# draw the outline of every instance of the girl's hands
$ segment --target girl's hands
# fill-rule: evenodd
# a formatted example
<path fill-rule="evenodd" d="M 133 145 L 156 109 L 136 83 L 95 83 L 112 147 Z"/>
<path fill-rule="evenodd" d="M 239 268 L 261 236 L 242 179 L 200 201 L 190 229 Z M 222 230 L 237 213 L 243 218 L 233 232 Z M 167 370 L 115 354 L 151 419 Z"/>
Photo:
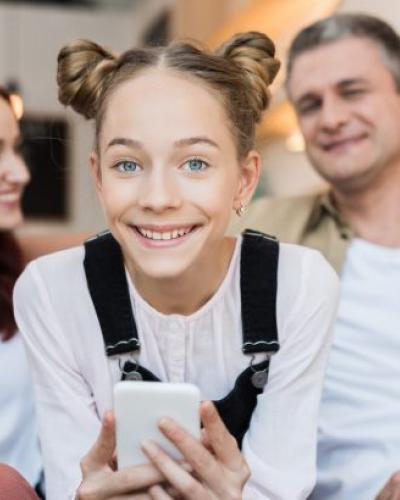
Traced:
<path fill-rule="evenodd" d="M 159 425 L 160 429 L 171 442 L 181 451 L 186 463 L 178 463 L 153 442 L 148 441 L 143 443 L 143 449 L 152 464 L 128 467 L 116 471 L 115 450 L 115 420 L 112 412 L 106 412 L 98 439 L 81 462 L 81 467 L 83 480 L 77 492 L 76 500 L 170 500 L 176 498 L 183 498 L 189 500 L 233 500 L 242 498 L 242 490 L 250 475 L 249 469 L 238 448 L 236 441 L 227 430 L 211 402 L 205 402 L 201 404 L 200 413 L 203 426 L 201 442 L 194 437 L 171 419 L 163 418 Z"/>
<path fill-rule="evenodd" d="M 173 488 L 169 489 L 160 484 L 156 484 L 147 490 L 153 500 L 169 500 L 175 498 L 182 498 L 190 500 L 208 500 L 212 499 L 227 500 L 242 499 L 242 490 L 250 475 L 249 469 L 238 448 L 236 441 L 226 428 L 212 403 L 208 401 L 201 404 L 200 415 L 203 423 L 202 442 L 200 442 L 169 418 L 163 418 L 158 426 L 165 435 L 181 452 L 185 459 L 192 469 L 191 474 L 179 464 L 173 460 L 156 444 L 148 441 L 143 444 L 143 449 L 151 461 L 162 474 L 164 478 Z"/>
<path fill-rule="evenodd" d="M 144 500 L 152 499 L 146 491 L 149 487 L 165 480 L 160 471 L 152 465 L 146 465 L 134 466 L 116 470 L 115 449 L 115 420 L 112 412 L 105 412 L 100 433 L 94 445 L 81 462 L 82 482 L 77 492 L 76 500 L 123 500 L 127 499 Z"/>

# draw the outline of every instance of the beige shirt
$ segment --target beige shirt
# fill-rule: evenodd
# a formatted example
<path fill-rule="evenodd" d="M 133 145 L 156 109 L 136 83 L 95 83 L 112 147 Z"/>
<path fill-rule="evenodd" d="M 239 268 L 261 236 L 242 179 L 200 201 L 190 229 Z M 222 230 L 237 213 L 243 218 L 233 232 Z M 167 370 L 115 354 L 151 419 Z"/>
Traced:
<path fill-rule="evenodd" d="M 324 192 L 288 198 L 262 198 L 254 202 L 243 217 L 234 221 L 231 228 L 232 234 L 236 234 L 246 228 L 256 229 L 275 236 L 283 242 L 300 244 L 320 251 L 335 269 L 340 272 L 349 243 L 354 234 L 342 219 L 332 203 L 328 192 Z"/>

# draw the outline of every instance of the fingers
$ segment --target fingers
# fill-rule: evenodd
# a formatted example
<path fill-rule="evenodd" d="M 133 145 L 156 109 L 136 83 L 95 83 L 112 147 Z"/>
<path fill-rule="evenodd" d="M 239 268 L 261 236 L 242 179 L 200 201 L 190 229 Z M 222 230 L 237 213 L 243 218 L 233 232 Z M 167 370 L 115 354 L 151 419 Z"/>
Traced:
<path fill-rule="evenodd" d="M 80 500 L 105 499 L 109 500 L 116 498 L 138 498 L 134 495 L 141 495 L 143 491 L 158 483 L 165 482 L 163 474 L 153 465 L 147 464 L 137 466 L 127 467 L 115 472 L 110 470 L 105 471 L 104 468 L 90 474 L 84 478 L 78 490 Z"/>
<path fill-rule="evenodd" d="M 200 415 L 205 431 L 206 446 L 212 449 L 218 459 L 232 471 L 238 470 L 243 467 L 243 459 L 235 438 L 228 431 L 218 413 L 214 405 L 211 401 L 205 401 L 201 404 L 200 411 Z"/>
<path fill-rule="evenodd" d="M 221 479 L 221 469 L 219 464 L 210 451 L 197 439 L 171 419 L 165 417 L 160 420 L 159 424 L 159 428 L 172 443 L 177 447 L 184 457 L 187 462 L 191 465 L 194 471 L 203 481 L 209 485 L 211 489 L 218 491 Z"/>
<path fill-rule="evenodd" d="M 115 448 L 115 421 L 113 413 L 110 411 L 106 411 L 103 417 L 100 433 L 96 441 L 85 457 L 81 460 L 81 468 L 84 475 L 97 470 L 102 467 L 111 463 L 112 462 Z"/>
<path fill-rule="evenodd" d="M 157 485 L 155 485 L 149 489 L 149 493 L 152 500 L 173 500 L 173 496 L 172 498 L 161 486 Z"/>
<path fill-rule="evenodd" d="M 127 493 L 131 493 L 135 491 L 139 491 L 150 487 L 165 480 L 163 475 L 157 468 L 150 464 L 142 465 L 124 468 L 109 476 L 105 484 L 103 486 L 103 491 L 109 495 Z"/>
<path fill-rule="evenodd" d="M 224 499 L 240 498 L 242 489 L 249 476 L 249 469 L 238 448 L 235 440 L 226 429 L 212 403 L 207 402 L 201 405 L 201 415 L 205 428 L 202 434 L 202 443 L 170 418 L 162 418 L 159 423 L 159 428 L 168 439 L 176 446 L 193 469 L 193 474 L 189 474 L 165 452 L 154 443 L 149 441 L 142 443 L 143 449 L 152 462 L 162 473 L 167 481 L 186 499 L 199 500 L 214 497 Z M 170 494 L 166 489 L 162 492 L 156 487 L 154 492 L 162 499 L 162 494 Z M 214 455 L 204 446 L 203 441 L 212 448 Z"/>
<path fill-rule="evenodd" d="M 394 473 L 385 485 L 381 491 L 376 498 L 376 500 L 400 500 L 400 471 Z"/>
<path fill-rule="evenodd" d="M 114 496 L 106 499 L 108 500 L 152 500 L 152 498 L 149 493 L 139 493 L 135 494 L 131 494 Z"/>
<path fill-rule="evenodd" d="M 188 500 L 201 500 L 206 498 L 206 493 L 204 488 L 197 480 L 175 461 L 157 445 L 151 441 L 148 440 L 142 443 L 143 450 L 152 462 L 162 473 L 167 481 L 180 493 Z M 161 492 L 159 488 L 152 488 L 152 494 L 157 500 L 161 500 L 173 498 L 165 490 Z"/>

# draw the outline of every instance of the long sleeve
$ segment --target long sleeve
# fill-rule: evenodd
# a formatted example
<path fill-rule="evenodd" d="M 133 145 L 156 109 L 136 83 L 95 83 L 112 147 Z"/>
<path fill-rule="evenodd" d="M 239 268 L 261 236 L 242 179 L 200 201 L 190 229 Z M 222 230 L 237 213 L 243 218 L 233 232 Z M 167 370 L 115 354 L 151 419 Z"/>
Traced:
<path fill-rule="evenodd" d="M 81 477 L 79 465 L 83 450 L 88 450 L 92 445 L 98 433 L 100 422 L 96 412 L 92 393 L 82 374 L 71 348 L 71 344 L 66 338 L 58 318 L 52 306 L 52 300 L 33 262 L 20 278 L 15 289 L 14 297 L 16 318 L 24 340 L 34 381 L 43 459 L 46 474 L 47 500 L 60 500 L 73 498 Z"/>
<path fill-rule="evenodd" d="M 246 500 L 268 499 L 273 500 L 298 500 L 307 498 L 315 482 L 316 468 L 317 422 L 324 370 L 331 341 L 333 321 L 336 313 L 338 294 L 338 278 L 328 264 L 317 252 L 309 251 L 300 275 L 297 269 L 285 269 L 281 266 L 278 276 L 281 296 L 278 305 L 278 328 L 283 339 L 280 351 L 272 358 L 268 383 L 263 393 L 259 397 L 249 430 L 244 439 L 243 451 L 252 471 L 251 477 L 245 489 L 244 496 Z M 281 295 L 290 290 L 290 280 L 301 283 L 294 302 Z"/>

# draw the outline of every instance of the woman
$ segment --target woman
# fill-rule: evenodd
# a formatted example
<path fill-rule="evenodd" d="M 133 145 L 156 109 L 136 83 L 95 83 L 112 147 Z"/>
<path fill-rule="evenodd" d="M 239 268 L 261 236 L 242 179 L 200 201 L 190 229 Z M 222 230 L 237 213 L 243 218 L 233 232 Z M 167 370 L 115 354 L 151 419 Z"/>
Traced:
<path fill-rule="evenodd" d="M 21 199 L 25 188 L 30 179 L 30 175 L 21 153 L 22 140 L 18 123 L 13 111 L 9 95 L 6 90 L 0 87 L 0 364 L 3 374 L 0 384 L 1 425 L 0 430 L 0 463 L 5 463 L 15 467 L 42 495 L 40 483 L 42 467 L 34 413 L 31 376 L 27 364 L 21 336 L 18 334 L 12 306 L 12 293 L 14 285 L 25 264 L 29 259 L 50 251 L 82 241 L 82 235 L 70 235 L 54 238 L 34 237 L 19 239 L 12 233 L 23 221 Z M 4 487 L 3 475 L 0 481 L 1 487 Z M 12 475 L 14 483 L 16 475 Z"/>
<path fill-rule="evenodd" d="M 90 41 L 78 41 L 63 48 L 59 55 L 58 78 L 60 100 L 88 118 L 96 119 L 95 147 L 90 160 L 93 179 L 111 232 L 80 247 L 33 262 L 19 281 L 15 291 L 17 321 L 24 335 L 35 376 L 45 465 L 50 500 L 69 498 L 172 498 L 174 494 L 189 498 L 306 498 L 313 484 L 315 472 L 316 422 L 323 371 L 338 288 L 337 277 L 317 252 L 290 245 L 279 245 L 267 237 L 250 233 L 236 239 L 224 236 L 233 209 L 240 215 L 250 200 L 258 181 L 261 161 L 254 147 L 255 127 L 269 101 L 268 87 L 278 70 L 273 44 L 264 34 L 250 32 L 233 37 L 213 55 L 185 42 L 156 49 L 133 49 L 117 56 Z M 204 403 L 200 411 L 204 429 L 202 442 L 195 439 L 168 418 L 160 421 L 160 429 L 180 448 L 189 466 L 175 463 L 155 443 L 142 443 L 152 464 L 115 470 L 114 420 L 111 413 L 113 384 L 132 373 L 139 377 L 197 384 L 204 400 L 217 400 L 218 414 L 212 403 Z M 247 387 L 226 411 L 224 398 L 242 371 Z M 269 317 L 271 330 L 277 329 L 279 338 L 263 337 L 257 326 Z M 259 389 L 255 410 L 246 399 L 253 386 Z M 254 247 L 253 242 L 271 253 L 268 259 Z M 127 339 L 118 337 L 132 328 Z M 264 386 L 271 354 L 268 383 Z M 101 280 L 106 275 L 112 286 Z M 230 431 L 242 447 L 240 451 Z M 265 279 L 265 269 L 272 270 Z"/>
<path fill-rule="evenodd" d="M 0 461 L 14 467 L 34 486 L 39 485 L 42 467 L 38 442 L 31 381 L 21 337 L 17 332 L 17 328 L 12 309 L 12 292 L 14 284 L 23 268 L 23 261 L 21 248 L 12 232 L 22 222 L 21 197 L 30 177 L 29 173 L 20 153 L 21 139 L 18 123 L 12 109 L 9 97 L 6 91 L 0 88 L 0 312 L 0 364 L 2 371 L 0 390 L 1 423 L 0 428 Z"/>

